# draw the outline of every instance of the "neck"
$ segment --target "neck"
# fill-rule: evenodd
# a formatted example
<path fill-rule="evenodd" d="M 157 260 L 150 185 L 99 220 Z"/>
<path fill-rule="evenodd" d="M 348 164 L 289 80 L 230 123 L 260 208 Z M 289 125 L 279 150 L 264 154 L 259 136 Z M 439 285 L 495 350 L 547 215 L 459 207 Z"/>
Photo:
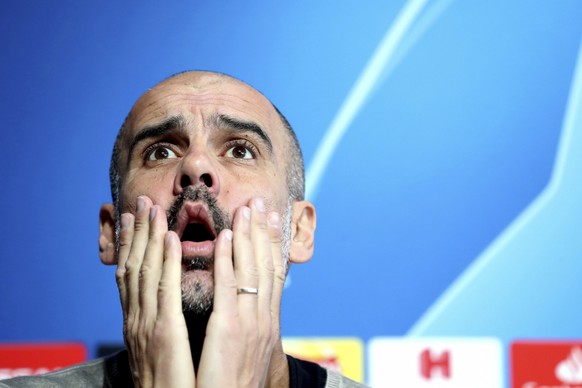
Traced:
<path fill-rule="evenodd" d="M 195 370 L 197 372 L 201 356 L 208 320 L 211 312 L 204 314 L 197 314 L 190 312 L 184 312 L 188 331 L 191 352 Z"/>
<path fill-rule="evenodd" d="M 202 351 L 209 317 L 211 312 L 204 314 L 196 314 L 189 312 L 184 312 L 187 326 L 192 357 L 195 370 L 197 374 Z M 267 387 L 279 388 L 280 387 L 289 387 L 289 373 L 286 356 L 283 351 L 280 339 L 273 350 L 270 363 L 267 382 Z"/>

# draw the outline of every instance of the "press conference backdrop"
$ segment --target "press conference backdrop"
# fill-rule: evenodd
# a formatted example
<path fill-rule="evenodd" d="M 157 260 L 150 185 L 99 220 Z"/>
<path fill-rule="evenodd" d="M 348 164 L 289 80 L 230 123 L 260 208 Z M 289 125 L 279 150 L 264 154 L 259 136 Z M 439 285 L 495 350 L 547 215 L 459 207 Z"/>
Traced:
<path fill-rule="evenodd" d="M 121 342 L 121 318 L 113 268 L 101 266 L 97 255 L 98 211 L 101 204 L 110 201 L 107 172 L 111 148 L 117 131 L 133 102 L 148 88 L 166 76 L 187 69 L 209 69 L 236 75 L 265 93 L 283 111 L 296 130 L 303 148 L 307 173 L 307 196 L 317 206 L 318 222 L 315 256 L 309 264 L 292 267 L 283 299 L 282 332 L 289 337 L 357 337 L 365 343 L 376 336 L 472 336 L 497 338 L 506 346 L 515 339 L 558 339 L 582 337 L 581 295 L 582 251 L 582 3 L 578 0 L 543 1 L 522 0 L 462 1 L 449 0 L 278 2 L 128 1 L 124 2 L 23 1 L 0 4 L 1 123 L 2 131 L 0 254 L 0 342 L 83 341 L 93 357 L 99 344 Z"/>

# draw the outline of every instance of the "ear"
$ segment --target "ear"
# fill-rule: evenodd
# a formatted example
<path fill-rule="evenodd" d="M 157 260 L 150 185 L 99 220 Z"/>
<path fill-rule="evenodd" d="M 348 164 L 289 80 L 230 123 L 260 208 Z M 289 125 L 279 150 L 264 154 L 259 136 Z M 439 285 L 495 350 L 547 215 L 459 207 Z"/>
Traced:
<path fill-rule="evenodd" d="M 292 223 L 290 255 L 290 261 L 293 263 L 304 263 L 310 260 L 313 254 L 314 246 L 314 237 L 316 225 L 316 214 L 314 205 L 310 202 L 306 201 L 294 201 L 292 207 Z"/>
<path fill-rule="evenodd" d="M 115 208 L 113 204 L 106 204 L 101 207 L 99 215 L 100 224 L 99 245 L 99 256 L 102 263 L 106 265 L 113 265 L 117 264 L 117 258 L 115 246 L 116 246 L 115 225 Z"/>

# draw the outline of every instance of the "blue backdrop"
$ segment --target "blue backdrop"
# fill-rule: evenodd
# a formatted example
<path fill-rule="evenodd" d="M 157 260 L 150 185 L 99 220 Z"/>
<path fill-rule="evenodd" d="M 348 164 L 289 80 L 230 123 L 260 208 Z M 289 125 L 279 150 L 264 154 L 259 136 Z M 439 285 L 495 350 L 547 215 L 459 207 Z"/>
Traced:
<path fill-rule="evenodd" d="M 99 2 L 23 1 L 0 4 L 1 143 L 6 157 L 0 165 L 0 204 L 4 221 L 0 224 L 0 341 L 83 340 L 93 353 L 100 342 L 121 342 L 121 317 L 113 269 L 102 266 L 97 255 L 98 211 L 101 204 L 110 201 L 107 172 L 114 137 L 128 110 L 140 94 L 167 75 L 186 69 L 211 69 L 235 75 L 258 88 L 274 101 L 297 130 L 308 168 L 308 195 L 319 210 L 315 257 L 309 264 L 293 267 L 284 299 L 282 331 L 287 336 L 357 336 L 363 340 L 382 335 L 475 335 L 500 337 L 505 343 L 516 338 L 582 338 L 582 311 L 579 307 L 582 266 L 582 22 L 582 4 L 579 0 L 545 1 L 518 0 L 466 1 L 443 0 L 374 2 L 210 2 L 176 1 L 171 4 L 151 1 Z"/>

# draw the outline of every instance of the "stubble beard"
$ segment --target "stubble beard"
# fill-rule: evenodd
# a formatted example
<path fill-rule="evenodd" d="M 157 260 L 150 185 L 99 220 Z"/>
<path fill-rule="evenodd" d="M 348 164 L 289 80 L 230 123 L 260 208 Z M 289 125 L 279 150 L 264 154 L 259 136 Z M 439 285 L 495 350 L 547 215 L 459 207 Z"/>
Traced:
<path fill-rule="evenodd" d="M 206 315 L 210 313 L 213 307 L 214 287 L 213 272 L 214 256 L 195 256 L 193 257 L 183 257 L 182 262 L 187 267 L 183 270 L 181 280 L 182 306 L 183 312 L 196 315 Z M 212 219 L 216 236 L 224 229 L 232 229 L 231 217 L 227 211 L 221 209 L 217 204 L 216 199 L 205 186 L 192 187 L 188 186 L 175 200 L 168 212 L 168 220 L 169 230 L 177 230 L 177 216 L 186 201 L 198 201 L 206 204 L 209 216 Z M 289 198 L 286 211 L 282 214 L 281 251 L 284 269 L 286 274 L 289 265 L 292 202 Z M 195 270 L 205 270 L 203 274 Z"/>

